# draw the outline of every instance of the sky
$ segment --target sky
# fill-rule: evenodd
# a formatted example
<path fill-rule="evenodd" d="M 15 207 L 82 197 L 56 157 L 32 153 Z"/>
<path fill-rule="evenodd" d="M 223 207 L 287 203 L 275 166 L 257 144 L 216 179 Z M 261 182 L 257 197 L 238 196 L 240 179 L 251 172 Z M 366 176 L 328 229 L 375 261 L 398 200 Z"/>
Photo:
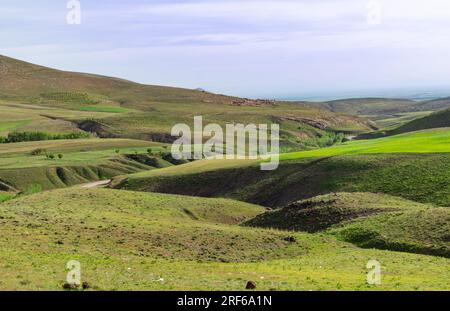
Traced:
<path fill-rule="evenodd" d="M 0 0 L 0 54 L 59 69 L 120 77 L 142 83 L 204 89 L 214 92 L 247 97 L 289 98 L 358 92 L 376 93 L 382 90 L 421 89 L 450 89 L 450 1 L 446 0 L 212 0 L 129 0 L 125 1 L 111 0 Z M 80 24 L 69 23 L 67 19 L 74 16 L 74 1 L 81 4 Z"/>

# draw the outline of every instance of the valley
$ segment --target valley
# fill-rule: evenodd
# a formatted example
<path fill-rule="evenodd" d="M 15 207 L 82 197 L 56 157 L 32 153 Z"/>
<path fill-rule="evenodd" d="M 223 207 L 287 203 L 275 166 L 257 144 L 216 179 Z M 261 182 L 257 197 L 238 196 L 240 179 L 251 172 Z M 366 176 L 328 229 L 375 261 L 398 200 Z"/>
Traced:
<path fill-rule="evenodd" d="M 450 120 L 448 99 L 419 102 L 399 99 L 354 99 L 317 103 L 247 99 L 195 90 L 140 84 L 116 78 L 56 70 L 0 56 L 0 248 L 0 290 L 70 290 L 65 287 L 66 263 L 70 260 L 80 261 L 87 290 L 244 290 L 248 281 L 255 282 L 258 290 L 450 290 Z M 261 160 L 216 159 L 176 160 L 171 155 L 171 128 L 178 123 L 193 125 L 194 116 L 203 116 L 204 123 L 231 124 L 276 124 L 280 126 L 280 165 L 275 171 L 260 171 Z M 374 259 L 382 264 L 383 283 L 378 286 L 366 284 L 367 262 Z"/>

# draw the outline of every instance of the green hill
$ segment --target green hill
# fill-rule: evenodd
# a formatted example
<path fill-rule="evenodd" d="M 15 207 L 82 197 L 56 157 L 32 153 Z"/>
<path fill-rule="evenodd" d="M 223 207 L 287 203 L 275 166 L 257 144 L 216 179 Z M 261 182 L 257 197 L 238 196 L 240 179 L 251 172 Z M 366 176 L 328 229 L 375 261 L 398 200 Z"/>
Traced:
<path fill-rule="evenodd" d="M 450 226 L 450 208 L 438 208 L 380 194 L 362 193 L 334 193 L 296 202 L 282 208 L 259 215 L 245 224 L 249 226 L 311 232 L 325 231 L 336 236 L 340 239 L 367 248 L 376 248 L 429 254 L 450 257 L 450 242 L 449 238 Z"/>
<path fill-rule="evenodd" d="M 12 192 L 45 190 L 65 187 L 88 182 L 111 178 L 118 175 L 128 174 L 170 166 L 177 163 L 168 157 L 163 158 L 159 153 L 166 150 L 162 144 L 144 141 L 125 139 L 94 139 L 57 140 L 0 144 L 0 190 L 7 190 Z"/>
<path fill-rule="evenodd" d="M 450 108 L 445 110 L 436 112 L 422 118 L 416 119 L 409 122 L 395 129 L 386 132 L 386 135 L 396 135 L 402 133 L 417 131 L 426 129 L 450 127 Z"/>
<path fill-rule="evenodd" d="M 447 98 L 441 98 L 428 101 L 422 103 L 418 105 L 418 110 L 427 111 L 437 111 L 446 109 L 450 108 L 450 97 L 445 97 Z"/>
<path fill-rule="evenodd" d="M 170 142 L 174 139 L 170 136 L 171 128 L 177 123 L 193 124 L 193 116 L 202 115 L 205 123 L 217 123 L 223 125 L 227 123 L 279 123 L 281 127 L 281 145 L 287 150 L 320 147 L 328 144 L 330 132 L 345 132 L 358 133 L 370 130 L 374 127 L 368 120 L 357 117 L 334 113 L 296 103 L 246 99 L 214 94 L 203 91 L 159 86 L 143 85 L 115 78 L 56 70 L 23 62 L 0 55 L 0 125 L 0 134 L 15 130 L 35 130 L 45 128 L 52 132 L 64 132 L 80 130 L 96 133 L 100 137 L 112 138 L 116 137 L 149 140 L 161 142 Z"/>
<path fill-rule="evenodd" d="M 437 130 L 417 132 L 380 139 L 363 141 L 353 141 L 333 147 L 281 155 L 281 161 L 278 169 L 270 172 L 261 171 L 257 162 L 251 161 L 204 160 L 180 166 L 175 169 L 170 168 L 149 172 L 144 172 L 119 178 L 115 181 L 116 187 L 131 190 L 172 193 L 202 196 L 219 196 L 228 197 L 268 206 L 283 206 L 294 201 L 332 192 L 381 192 L 425 203 L 432 203 L 445 206 L 450 206 L 450 132 L 446 128 Z"/>
<path fill-rule="evenodd" d="M 346 99 L 330 101 L 318 104 L 331 111 L 336 112 L 345 113 L 353 115 L 375 116 L 384 115 L 390 115 L 402 112 L 407 112 L 415 109 L 417 102 L 411 100 L 403 99 L 379 98 L 355 98 L 351 99 Z"/>
<path fill-rule="evenodd" d="M 450 289 L 448 259 L 386 251 L 361 249 L 329 236 L 244 227 L 238 225 L 264 212 L 262 207 L 230 200 L 199 198 L 98 189 L 73 188 L 40 193 L 0 203 L 0 221 L 2 228 L 0 261 L 1 289 L 61 290 L 66 278 L 66 265 L 69 260 L 80 261 L 83 282 L 87 282 L 91 290 L 243 290 L 248 280 L 255 281 L 259 290 L 385 290 Z M 367 261 L 375 258 L 383 264 L 383 281 L 380 287 L 366 284 Z"/>
<path fill-rule="evenodd" d="M 401 126 L 413 120 L 426 116 L 431 113 L 450 108 L 450 102 L 449 98 L 444 98 L 427 101 L 416 101 L 405 99 L 377 98 L 356 98 L 352 99 L 348 99 L 336 100 L 327 102 L 310 104 L 313 107 L 321 107 L 332 112 L 343 113 L 358 116 L 363 116 L 375 121 L 379 128 L 385 131 Z M 415 129 L 424 129 L 429 127 Z"/>

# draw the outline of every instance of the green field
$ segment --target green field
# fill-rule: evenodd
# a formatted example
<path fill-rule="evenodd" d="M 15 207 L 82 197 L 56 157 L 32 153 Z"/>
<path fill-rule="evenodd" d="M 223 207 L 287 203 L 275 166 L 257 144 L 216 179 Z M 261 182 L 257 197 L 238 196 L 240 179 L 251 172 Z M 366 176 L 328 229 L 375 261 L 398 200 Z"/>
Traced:
<path fill-rule="evenodd" d="M 348 142 L 343 144 L 328 148 L 324 148 L 316 150 L 283 154 L 280 159 L 287 160 L 311 157 L 326 157 L 347 154 L 380 154 L 403 153 L 446 153 L 450 152 L 450 128 L 444 128 L 410 133 L 383 138 Z"/>
<path fill-rule="evenodd" d="M 130 109 L 127 109 L 119 107 L 111 107 L 101 106 L 103 107 L 95 106 L 83 106 L 79 108 L 79 110 L 84 111 L 106 112 L 109 113 L 123 113 L 131 111 Z"/>
<path fill-rule="evenodd" d="M 329 148 L 285 154 L 281 155 L 281 162 L 279 168 L 271 172 L 261 171 L 257 162 L 252 160 L 203 160 L 172 168 L 140 173 L 124 177 L 118 177 L 115 181 L 119 188 L 132 190 L 210 196 L 227 197 L 268 206 L 282 206 L 294 201 L 326 193 L 346 191 L 381 192 L 425 203 L 432 203 L 444 206 L 450 206 L 450 131 L 446 129 L 438 129 L 364 141 L 353 141 Z"/>

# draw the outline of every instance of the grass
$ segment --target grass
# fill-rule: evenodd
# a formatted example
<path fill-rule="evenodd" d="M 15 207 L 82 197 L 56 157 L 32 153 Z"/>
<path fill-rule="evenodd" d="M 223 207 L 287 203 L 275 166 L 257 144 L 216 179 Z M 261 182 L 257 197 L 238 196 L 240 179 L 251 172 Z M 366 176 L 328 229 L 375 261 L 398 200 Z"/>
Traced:
<path fill-rule="evenodd" d="M 172 164 L 161 159 L 157 156 L 151 156 L 146 153 L 150 147 L 154 153 L 165 151 L 164 145 L 145 141 L 121 139 L 81 139 L 79 140 L 62 140 L 0 144 L 0 180 L 19 191 L 26 191 L 31 187 L 38 185 L 44 190 L 57 188 L 104 179 L 108 179 L 118 175 L 133 173 L 145 170 L 150 170 L 158 167 L 171 166 Z M 63 158 L 47 159 L 46 154 L 62 154 Z M 38 149 L 46 150 L 36 155 L 32 154 Z M 137 154 L 142 155 L 137 158 L 132 158 Z"/>
<path fill-rule="evenodd" d="M 326 129 L 338 132 L 351 132 L 360 133 L 371 129 L 370 122 L 362 118 L 338 114 L 298 103 L 284 102 L 271 102 L 244 100 L 239 98 L 194 90 L 157 86 L 143 85 L 119 79 L 92 75 L 59 71 L 26 63 L 6 57 L 0 56 L 0 64 L 9 70 L 2 80 L 8 83 L 0 83 L 0 121 L 29 120 L 29 123 L 15 130 L 22 131 L 41 130 L 45 125 L 46 131 L 59 133 L 72 132 L 85 120 L 96 120 L 105 125 L 103 136 L 170 142 L 170 128 L 179 123 L 192 124 L 194 116 L 200 113 L 204 118 L 205 123 L 217 123 L 222 125 L 235 122 L 252 123 L 280 123 L 283 138 L 280 145 L 287 151 L 315 147 L 324 143 L 320 139 L 327 134 Z M 52 81 L 45 84 L 41 81 Z"/>
<path fill-rule="evenodd" d="M 13 198 L 14 196 L 13 194 L 6 192 L 0 192 L 0 203 L 8 200 Z"/>
<path fill-rule="evenodd" d="M 396 128 L 416 119 L 425 117 L 433 113 L 433 111 L 416 111 L 412 112 L 408 112 L 398 113 L 394 115 L 386 116 L 382 116 L 373 120 L 379 125 L 382 130 L 388 130 Z"/>
<path fill-rule="evenodd" d="M 441 127 L 450 127 L 450 109 L 446 109 L 438 112 L 432 113 L 430 115 L 422 117 L 423 118 L 418 118 L 395 129 L 390 130 L 385 134 L 390 135 L 396 135 L 402 133 L 416 131 L 426 129 Z"/>
<path fill-rule="evenodd" d="M 84 111 L 106 112 L 109 113 L 125 113 L 131 111 L 130 109 L 127 109 L 119 107 L 115 107 L 99 106 L 83 106 L 79 108 L 79 110 Z"/>
<path fill-rule="evenodd" d="M 248 280 L 254 280 L 260 290 L 421 290 L 425 289 L 444 290 L 449 289 L 449 259 L 377 250 L 364 250 L 322 234 L 295 233 L 266 229 L 243 228 L 237 225 L 265 211 L 256 205 L 221 199 L 210 199 L 98 189 L 81 189 L 75 188 L 41 193 L 2 203 L 0 209 L 2 232 L 0 243 L 2 249 L 0 271 L 2 278 L 0 288 L 14 290 L 21 289 L 60 290 L 65 280 L 65 263 L 73 259 L 79 260 L 82 268 L 82 281 L 87 281 L 93 290 L 242 290 Z M 365 264 L 371 259 L 378 259 L 383 265 L 382 285 L 378 287 L 367 285 Z M 295 242 L 285 241 L 285 236 L 294 236 Z M 46 208 L 40 208 L 45 201 Z"/>
<path fill-rule="evenodd" d="M 450 258 L 450 244 L 449 240 L 450 224 L 450 208 L 439 208 L 381 194 L 361 193 L 335 193 L 293 203 L 283 208 L 260 215 L 246 223 L 249 226 L 311 232 L 318 232 L 325 231 L 336 236 L 340 239 L 365 248 L 376 248 L 419 253 L 442 256 Z"/>
<path fill-rule="evenodd" d="M 410 133 L 383 138 L 348 142 L 336 146 L 309 151 L 295 152 L 281 155 L 280 160 L 287 160 L 311 157 L 326 157 L 347 154 L 368 154 L 411 153 L 445 153 L 450 152 L 450 128 L 428 130 Z"/>
<path fill-rule="evenodd" d="M 0 56 L 0 66 L 6 70 L 0 82 L 0 133 L 40 131 L 57 134 L 85 131 L 94 132 L 103 139 L 30 142 L 0 145 L 0 276 L 0 290 L 60 290 L 66 279 L 66 262 L 79 259 L 82 269 L 82 280 L 88 282 L 93 290 L 243 290 L 248 280 L 256 281 L 259 290 L 450 290 L 450 262 L 448 258 L 403 253 L 395 251 L 423 253 L 448 257 L 448 208 L 440 208 L 373 193 L 383 193 L 423 202 L 450 207 L 450 129 L 437 129 L 374 140 L 354 141 L 327 148 L 310 150 L 340 141 L 343 132 L 356 134 L 374 129 L 368 120 L 323 110 L 301 103 L 255 101 L 185 89 L 142 85 L 114 78 L 52 70 Z M 175 167 L 172 158 L 148 154 L 148 149 L 157 154 L 167 151 L 168 146 L 157 142 L 171 142 L 170 129 L 177 123 L 191 124 L 200 111 L 205 123 L 278 123 L 281 127 L 281 147 L 282 155 L 279 169 L 271 172 L 260 171 L 258 161 L 219 160 L 197 161 Z M 366 285 L 366 264 L 373 258 L 382 263 L 382 286 Z M 273 216 L 286 210 L 268 213 L 264 206 L 284 206 L 302 199 L 310 199 L 293 206 L 315 203 L 298 213 L 278 218 Z M 76 185 L 115 177 L 113 187 L 122 189 L 85 189 Z M 387 113 L 393 102 L 399 110 L 412 104 L 408 101 L 376 101 L 381 114 Z M 331 108 L 355 109 L 359 104 L 357 100 L 346 103 L 329 103 Z M 269 228 L 255 228 L 241 225 L 266 218 Z M 63 156 L 50 160 L 36 149 L 45 149 L 48 154 Z M 337 191 L 353 192 L 338 195 L 328 194 Z M 364 110 L 373 108 L 367 101 Z M 403 121 L 411 116 L 399 116 Z"/>
<path fill-rule="evenodd" d="M 424 203 L 431 203 L 444 206 L 450 206 L 450 154 L 411 154 L 389 155 L 375 154 L 373 155 L 347 155 L 328 158 L 299 159 L 290 161 L 283 161 L 278 169 L 274 171 L 261 171 L 258 165 L 238 167 L 185 174 L 173 174 L 174 169 L 163 169 L 153 173 L 145 172 L 130 176 L 119 186 L 124 189 L 203 196 L 227 197 L 268 206 L 283 206 L 292 202 L 331 192 L 361 192 L 384 193 Z M 179 166 L 179 171 L 183 173 L 183 167 Z M 167 170 L 169 174 L 162 174 Z"/>
<path fill-rule="evenodd" d="M 282 154 L 280 166 L 277 170 L 269 172 L 260 171 L 257 161 L 235 160 L 203 160 L 178 167 L 148 172 L 143 172 L 116 180 L 118 187 L 131 190 L 148 191 L 203 196 L 217 196 L 228 197 L 268 206 L 283 206 L 294 201 L 332 192 L 381 192 L 425 203 L 432 203 L 444 206 L 450 206 L 450 153 L 450 130 L 446 128 L 416 132 L 373 140 L 353 141 L 333 147 L 301 152 Z"/>
<path fill-rule="evenodd" d="M 12 132 L 21 127 L 26 125 L 29 121 L 27 120 L 20 120 L 18 121 L 5 121 L 0 123 L 0 136 L 6 136 L 3 134 L 6 134 L 10 132 Z"/>

